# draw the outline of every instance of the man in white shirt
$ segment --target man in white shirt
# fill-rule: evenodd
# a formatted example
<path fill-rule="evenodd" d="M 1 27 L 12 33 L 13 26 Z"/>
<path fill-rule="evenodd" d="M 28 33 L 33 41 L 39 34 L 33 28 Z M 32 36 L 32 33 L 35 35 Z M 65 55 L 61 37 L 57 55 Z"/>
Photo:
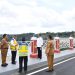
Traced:
<path fill-rule="evenodd" d="M 38 34 L 37 43 L 38 54 L 38 58 L 42 59 L 42 49 L 43 43 L 43 39 L 40 34 Z"/>

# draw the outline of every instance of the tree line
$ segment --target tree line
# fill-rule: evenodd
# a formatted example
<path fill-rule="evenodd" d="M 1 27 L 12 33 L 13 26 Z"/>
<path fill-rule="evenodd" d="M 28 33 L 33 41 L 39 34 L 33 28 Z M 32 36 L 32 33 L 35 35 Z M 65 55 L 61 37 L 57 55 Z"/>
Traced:
<path fill-rule="evenodd" d="M 75 37 L 75 31 L 71 31 L 73 32 L 60 32 L 56 33 L 52 32 L 40 33 L 38 33 L 42 35 L 40 36 L 42 36 L 44 40 L 46 40 L 48 35 L 50 34 L 51 35 L 54 37 L 58 36 L 64 38 L 65 37 L 66 38 L 71 36 Z M 31 38 L 34 34 L 35 33 L 25 33 L 21 34 L 8 34 L 9 42 L 13 36 L 13 35 L 17 35 L 17 40 L 20 41 L 21 41 L 21 38 L 24 37 L 25 37 L 27 41 L 30 41 Z M 2 38 L 2 33 L 0 36 L 0 41 Z M 37 37 L 38 34 L 35 34 L 35 36 Z"/>

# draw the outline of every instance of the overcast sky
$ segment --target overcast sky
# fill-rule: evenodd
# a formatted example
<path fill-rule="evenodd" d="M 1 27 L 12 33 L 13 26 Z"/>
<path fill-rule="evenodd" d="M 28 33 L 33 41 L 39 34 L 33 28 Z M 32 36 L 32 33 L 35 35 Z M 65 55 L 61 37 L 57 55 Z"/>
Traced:
<path fill-rule="evenodd" d="M 75 0 L 0 0 L 0 34 L 7 33 L 12 33 L 10 34 L 19 33 L 17 34 L 21 33 L 34 32 L 34 33 L 45 32 L 58 32 L 71 31 L 75 31 Z"/>

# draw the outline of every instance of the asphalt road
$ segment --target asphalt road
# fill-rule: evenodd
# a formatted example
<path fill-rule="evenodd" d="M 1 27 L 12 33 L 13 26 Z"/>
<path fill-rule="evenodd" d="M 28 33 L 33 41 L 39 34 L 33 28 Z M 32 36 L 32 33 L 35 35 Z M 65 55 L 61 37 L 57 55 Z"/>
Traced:
<path fill-rule="evenodd" d="M 33 74 L 31 75 L 75 75 L 75 58 L 73 59 L 72 59 L 68 61 L 58 65 L 54 67 L 54 71 L 52 72 L 47 73 L 46 70 L 44 70 L 40 72 Z M 11 71 L 6 73 L 0 74 L 1 75 L 26 75 L 24 73 L 20 74 L 19 74 L 15 71 L 16 72 Z M 39 70 L 34 70 L 33 72 L 40 70 L 38 69 Z M 41 69 L 42 69 L 42 68 L 41 67 Z M 32 72 L 32 71 L 31 70 L 31 72 Z M 28 71 L 28 73 L 29 73 L 29 72 Z"/>
<path fill-rule="evenodd" d="M 75 75 L 75 59 L 71 59 L 73 60 L 70 60 L 61 64 L 54 67 L 55 71 L 54 69 L 54 72 L 51 72 L 47 73 L 46 70 L 39 72 L 35 74 L 32 75 Z"/>

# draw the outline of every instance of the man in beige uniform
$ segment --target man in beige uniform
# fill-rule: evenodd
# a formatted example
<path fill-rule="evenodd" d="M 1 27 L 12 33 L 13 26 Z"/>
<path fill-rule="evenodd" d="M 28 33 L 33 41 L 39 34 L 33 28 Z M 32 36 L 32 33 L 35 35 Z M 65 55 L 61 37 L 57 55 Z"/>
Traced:
<path fill-rule="evenodd" d="M 54 49 L 53 38 L 50 34 L 48 37 L 48 39 L 46 49 L 45 54 L 46 52 L 47 57 L 48 67 L 48 71 L 45 72 L 52 72 L 54 70 L 53 67 L 54 55 Z"/>
<path fill-rule="evenodd" d="M 7 53 L 8 49 L 8 40 L 7 42 L 8 38 L 6 33 L 5 35 L 4 33 L 3 38 L 1 41 L 1 52 L 2 64 L 2 65 L 0 66 L 5 67 L 8 65 L 6 62 Z"/>

